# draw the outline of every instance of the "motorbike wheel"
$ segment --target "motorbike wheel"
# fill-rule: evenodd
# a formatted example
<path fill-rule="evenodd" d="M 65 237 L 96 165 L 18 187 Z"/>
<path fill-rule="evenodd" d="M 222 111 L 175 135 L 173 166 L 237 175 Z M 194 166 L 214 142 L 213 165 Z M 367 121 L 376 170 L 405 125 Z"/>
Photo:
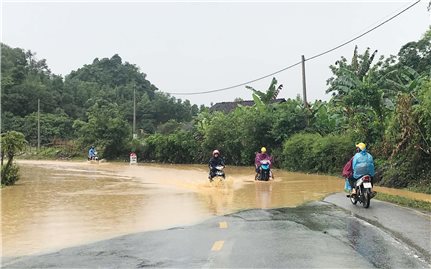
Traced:
<path fill-rule="evenodd" d="M 368 208 L 370 205 L 371 194 L 369 189 L 368 189 L 364 192 L 363 196 L 364 194 L 363 199 L 364 199 L 363 202 L 363 206 L 364 208 Z"/>
<path fill-rule="evenodd" d="M 358 201 L 357 198 L 357 194 L 353 196 L 351 194 L 350 196 L 350 200 L 353 205 L 356 205 Z M 358 193 L 357 191 L 356 193 Z"/>
<path fill-rule="evenodd" d="M 257 176 L 257 180 L 260 181 L 264 180 L 264 173 L 261 171 L 260 170 Z"/>

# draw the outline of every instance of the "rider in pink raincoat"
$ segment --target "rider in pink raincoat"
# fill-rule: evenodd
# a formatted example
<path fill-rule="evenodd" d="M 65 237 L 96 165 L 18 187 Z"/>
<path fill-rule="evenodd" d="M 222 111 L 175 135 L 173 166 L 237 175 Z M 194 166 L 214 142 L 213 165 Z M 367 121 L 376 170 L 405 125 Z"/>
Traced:
<path fill-rule="evenodd" d="M 272 168 L 272 157 L 268 154 L 266 152 L 266 148 L 264 147 L 262 147 L 260 152 L 256 153 L 255 162 L 256 171 L 257 175 L 259 172 L 259 168 L 261 164 L 261 161 L 265 160 L 269 160 L 270 162 L 270 168 Z"/>

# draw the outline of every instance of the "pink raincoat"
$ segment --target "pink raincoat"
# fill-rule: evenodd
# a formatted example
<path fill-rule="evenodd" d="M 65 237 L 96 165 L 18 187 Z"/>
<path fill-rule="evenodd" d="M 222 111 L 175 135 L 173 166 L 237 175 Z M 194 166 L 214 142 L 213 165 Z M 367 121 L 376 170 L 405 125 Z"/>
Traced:
<path fill-rule="evenodd" d="M 270 162 L 270 167 L 272 167 L 272 161 L 272 157 L 265 153 L 257 153 L 255 159 L 255 165 L 256 167 L 260 166 L 260 161 L 265 160 L 269 160 L 271 163 Z"/>

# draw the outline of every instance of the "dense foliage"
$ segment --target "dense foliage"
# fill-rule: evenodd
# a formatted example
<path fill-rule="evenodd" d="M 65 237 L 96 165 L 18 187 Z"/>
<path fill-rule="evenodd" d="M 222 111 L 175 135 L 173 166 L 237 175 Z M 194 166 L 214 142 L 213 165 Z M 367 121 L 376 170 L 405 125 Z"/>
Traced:
<path fill-rule="evenodd" d="M 282 166 L 292 171 L 305 171 L 331 173 L 338 173 L 345 162 L 350 158 L 351 158 L 354 152 L 352 149 L 352 140 L 350 136 L 346 135 L 332 135 L 323 136 L 313 133 L 298 133 L 287 140 L 283 146 L 283 154 L 284 158 Z"/>
<path fill-rule="evenodd" d="M 305 106 L 299 98 L 276 104 L 272 102 L 283 88 L 274 77 L 267 91 L 257 90 L 249 86 L 255 105 L 251 107 L 239 107 L 230 113 L 212 112 L 160 92 L 135 65 L 124 62 L 117 54 L 110 58 L 96 59 L 92 63 L 70 73 L 64 79 L 51 73 L 44 60 L 36 60 L 33 52 L 10 48 L 2 43 L 2 128 L 6 131 L 12 130 L 21 131 L 33 146 L 36 142 L 37 98 L 41 100 L 41 123 L 42 143 L 47 145 L 59 140 L 72 141 L 84 152 L 89 145 L 94 144 L 102 153 L 103 157 L 114 159 L 126 157 L 130 150 L 137 152 L 140 160 L 176 163 L 207 162 L 212 150 L 216 148 L 221 151 L 228 164 L 241 165 L 252 165 L 256 150 L 265 145 L 274 157 L 277 166 L 296 171 L 331 173 L 339 173 L 344 163 L 352 156 L 355 143 L 365 142 L 376 160 L 380 183 L 388 186 L 417 188 L 431 192 L 431 59 L 431 28 L 421 39 L 404 45 L 396 56 L 377 58 L 378 52 L 367 49 L 361 53 L 359 49 L 355 47 L 351 61 L 343 57 L 330 67 L 333 74 L 328 80 L 326 92 L 333 95 L 328 102 L 316 101 Z M 134 90 L 136 94 L 136 121 L 139 136 L 132 140 L 133 102 Z"/>
<path fill-rule="evenodd" d="M 179 122 L 190 121 L 200 111 L 196 105 L 191 105 L 188 100 L 184 101 L 175 98 L 161 92 L 146 79 L 146 75 L 139 71 L 138 67 L 122 60 L 117 54 L 110 58 L 96 59 L 92 63 L 72 72 L 64 78 L 51 73 L 45 60 L 37 60 L 33 52 L 1 44 L 2 132 L 13 130 L 22 132 L 31 145 L 37 145 L 37 122 L 38 100 L 40 98 L 41 145 L 52 145 L 56 143 L 73 139 L 80 142 L 81 152 L 85 152 L 91 144 L 95 144 L 98 148 L 103 157 L 114 158 L 125 151 L 125 147 L 132 136 L 130 125 L 133 121 L 133 110 L 134 90 L 136 101 L 136 131 L 145 134 L 154 133 L 158 126 L 170 120 L 174 120 Z"/>
<path fill-rule="evenodd" d="M 27 142 L 25 139 L 23 134 L 15 131 L 10 131 L 0 136 L 1 148 L 1 185 L 13 185 L 19 178 L 18 173 L 19 169 L 13 162 L 15 156 L 24 150 L 25 146 Z M 3 163 L 6 158 L 7 160 L 6 164 Z"/>
<path fill-rule="evenodd" d="M 317 101 L 306 106 L 298 99 L 290 99 L 280 104 L 271 104 L 269 100 L 276 97 L 281 88 L 276 86 L 275 78 L 266 92 L 247 87 L 253 91 L 254 107 L 239 107 L 229 114 L 201 112 L 194 120 L 194 127 L 190 129 L 179 128 L 166 135 L 159 134 L 148 137 L 145 141 L 150 141 L 153 148 L 160 144 L 168 151 L 155 157 L 148 152 L 147 158 L 159 161 L 178 162 L 165 157 L 179 153 L 173 147 L 181 141 L 188 141 L 183 149 L 190 146 L 194 151 L 190 156 L 189 162 L 205 162 L 213 148 L 218 148 L 225 156 L 227 163 L 238 165 L 252 165 L 254 153 L 262 146 L 268 147 L 275 158 L 276 165 L 293 171 L 335 173 L 339 173 L 344 165 L 354 153 L 354 145 L 361 141 L 365 142 L 376 160 L 378 175 L 381 184 L 396 187 L 410 187 L 431 193 L 431 93 L 431 30 L 428 30 L 420 41 L 409 43 L 402 47 L 397 56 L 376 60 L 377 51 L 372 52 L 368 48 L 361 54 L 356 47 L 350 61 L 343 57 L 331 67 L 333 75 L 329 80 L 327 92 L 332 94 L 332 98 L 327 102 Z M 190 141 L 180 138 L 179 133 L 189 132 Z"/>

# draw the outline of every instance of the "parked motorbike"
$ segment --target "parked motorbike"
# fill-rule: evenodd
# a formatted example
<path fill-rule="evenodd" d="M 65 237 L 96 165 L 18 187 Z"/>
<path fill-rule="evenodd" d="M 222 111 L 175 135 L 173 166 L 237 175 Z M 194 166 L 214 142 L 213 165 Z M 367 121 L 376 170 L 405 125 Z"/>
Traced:
<path fill-rule="evenodd" d="M 220 177 L 224 179 L 225 179 L 226 175 L 225 177 L 224 166 L 219 165 L 221 166 L 215 166 L 216 171 L 212 174 L 210 175 L 210 179 L 209 179 L 211 183 L 213 181 L 215 177 Z"/>
<path fill-rule="evenodd" d="M 349 196 L 352 204 L 356 205 L 358 201 L 362 204 L 364 208 L 368 208 L 370 205 L 370 201 L 374 196 L 372 189 L 371 176 L 367 175 L 365 175 L 361 177 L 356 181 L 355 186 L 356 194 L 354 195 L 350 194 Z"/>
<path fill-rule="evenodd" d="M 272 173 L 270 169 L 270 164 L 272 163 L 268 160 L 264 160 L 260 161 L 260 164 L 258 172 L 255 178 L 255 180 L 264 181 L 268 181 L 272 175 Z"/>

